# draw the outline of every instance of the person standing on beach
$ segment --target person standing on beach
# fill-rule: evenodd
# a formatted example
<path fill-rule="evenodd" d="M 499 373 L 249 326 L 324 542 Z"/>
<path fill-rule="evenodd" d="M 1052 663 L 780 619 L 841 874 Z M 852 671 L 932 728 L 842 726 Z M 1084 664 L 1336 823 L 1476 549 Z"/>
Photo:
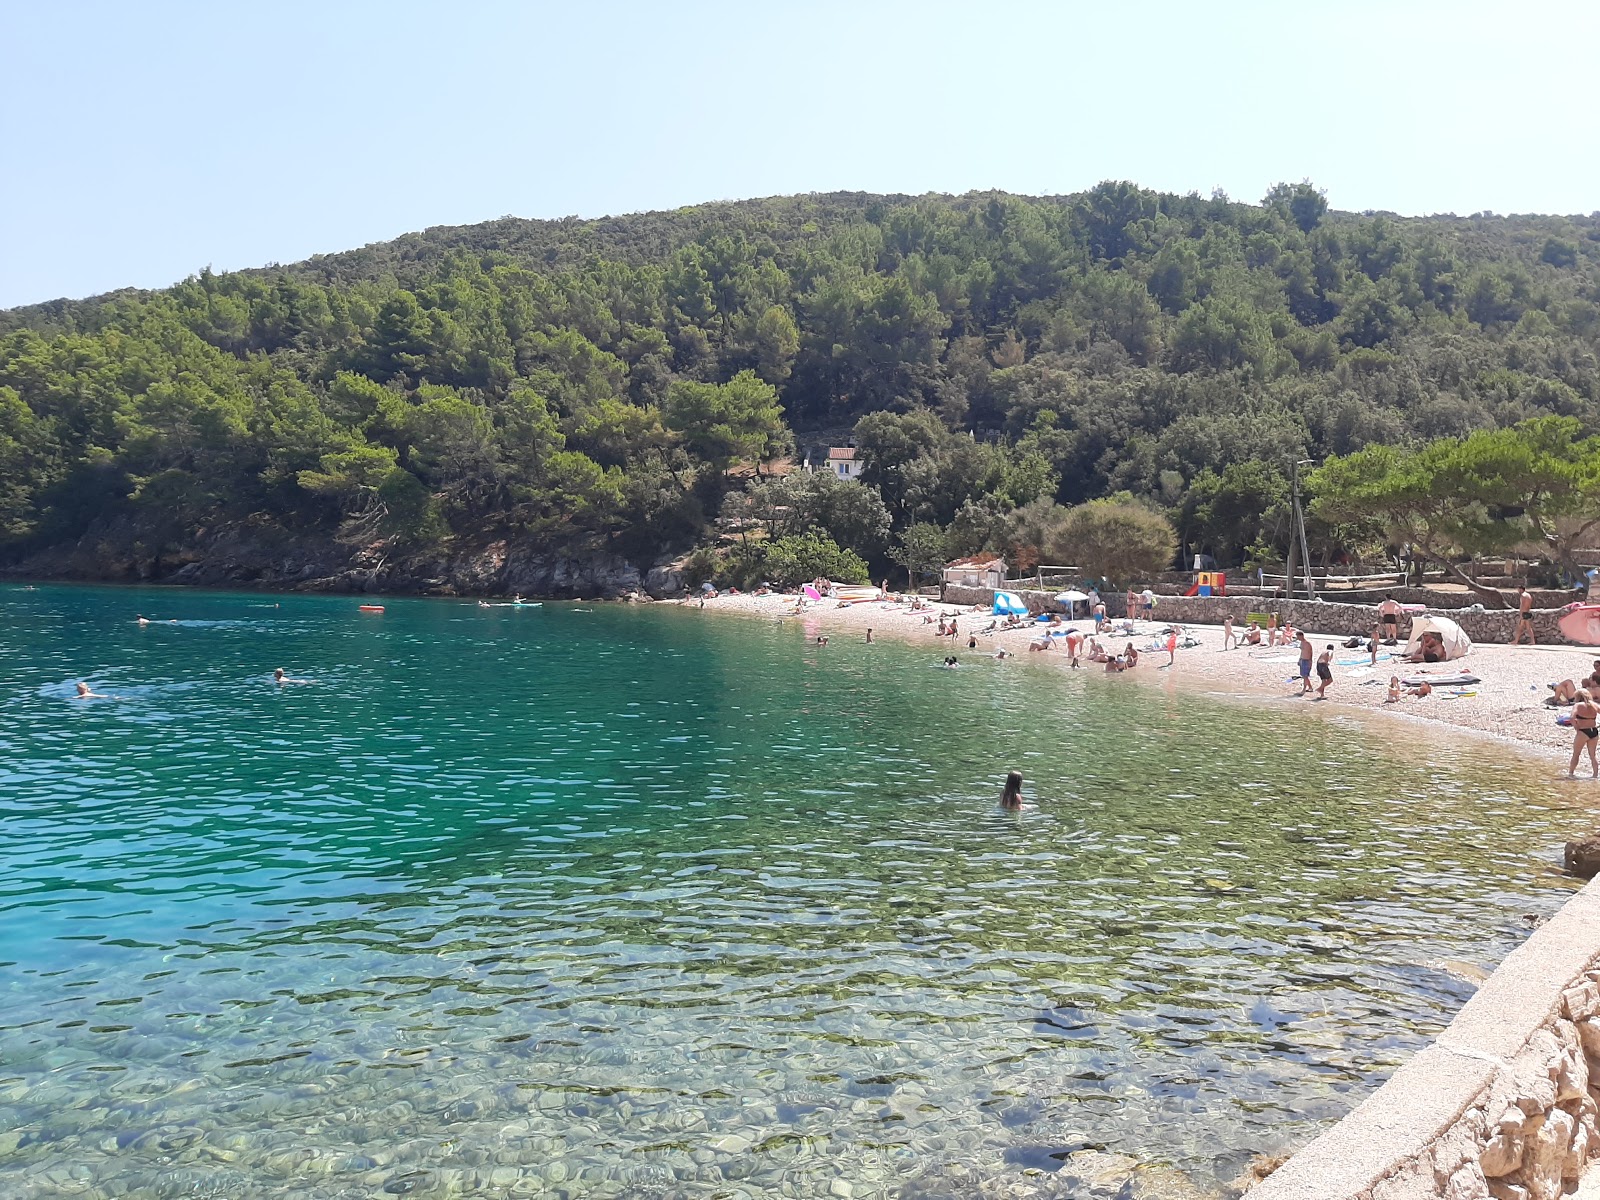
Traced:
<path fill-rule="evenodd" d="M 1310 679 L 1312 665 L 1315 654 L 1314 647 L 1303 629 L 1299 633 L 1299 659 L 1298 663 L 1299 673 L 1302 683 L 1302 695 L 1309 694 L 1312 690 Z"/>
<path fill-rule="evenodd" d="M 1224 624 L 1224 640 L 1223 649 L 1228 650 L 1237 646 L 1237 639 L 1234 632 L 1233 619 L 1230 613 L 1225 619 Z"/>
<path fill-rule="evenodd" d="M 1600 708 L 1595 705 L 1588 690 L 1580 690 L 1577 694 L 1576 701 L 1571 718 L 1574 740 L 1568 775 L 1574 778 L 1577 766 L 1583 753 L 1587 750 L 1594 777 L 1600 779 L 1600 763 L 1596 757 L 1596 743 L 1600 736 L 1600 731 L 1597 727 L 1597 720 L 1600 716 Z"/>
<path fill-rule="evenodd" d="M 1377 655 L 1380 638 L 1381 624 L 1373 627 L 1369 646 L 1370 656 L 1370 665 L 1376 667 Z"/>
<path fill-rule="evenodd" d="M 1317 699 L 1322 700 L 1326 698 L 1325 693 L 1332 680 L 1331 664 L 1333 651 L 1333 644 L 1328 644 L 1321 656 L 1317 660 L 1316 669 L 1319 682 L 1317 690 Z"/>
<path fill-rule="evenodd" d="M 1267 634 L 1267 646 L 1270 648 L 1277 645 L 1278 619 L 1278 614 L 1274 612 L 1269 614 Z"/>
<path fill-rule="evenodd" d="M 1386 593 L 1385 598 L 1377 607 L 1380 625 L 1383 629 L 1385 639 L 1392 644 L 1398 640 L 1398 619 L 1402 609 L 1400 604 L 1392 598 L 1392 594 Z"/>
<path fill-rule="evenodd" d="M 873 640 L 872 633 L 872 628 L 868 627 L 866 630 L 865 639 L 866 643 L 870 644 Z"/>
<path fill-rule="evenodd" d="M 1518 594 L 1519 617 L 1512 645 L 1521 644 L 1525 634 L 1529 645 L 1536 644 L 1531 612 L 1533 601 L 1525 586 L 1519 585 Z"/>

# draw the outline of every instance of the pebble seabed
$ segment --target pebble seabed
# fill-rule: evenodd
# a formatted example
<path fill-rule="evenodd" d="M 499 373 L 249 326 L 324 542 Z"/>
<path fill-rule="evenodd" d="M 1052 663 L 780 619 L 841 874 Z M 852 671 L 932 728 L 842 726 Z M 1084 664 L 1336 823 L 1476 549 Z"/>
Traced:
<path fill-rule="evenodd" d="M 1161 700 L 1096 680 L 1036 680 L 1075 739 L 1069 756 L 1008 718 L 1020 675 L 938 671 L 915 651 L 838 645 L 804 662 L 787 630 L 718 636 L 728 678 L 707 697 L 684 698 L 676 680 L 707 671 L 680 641 L 610 637 L 627 668 L 610 707 L 571 711 L 602 682 L 606 642 L 590 642 L 562 669 L 554 635 L 535 661 L 516 640 L 470 693 L 403 689 L 463 645 L 421 605 L 414 647 L 387 626 L 361 662 L 396 660 L 394 688 L 294 690 L 226 679 L 226 628 L 174 667 L 171 692 L 98 708 L 67 708 L 65 670 L 9 715 L 33 720 L 34 760 L 0 762 L 8 870 L 0 880 L 0 1197 L 540 1197 L 1189 1200 L 1222 1194 L 1253 1155 L 1306 1142 L 1441 1028 L 1473 988 L 1466 978 L 1526 936 L 1522 913 L 1552 913 L 1572 888 L 1540 871 L 1562 823 L 1516 775 L 1497 788 L 1487 760 L 1375 757 L 1359 728 L 1302 722 L 1289 743 L 1268 741 L 1238 710 Z M 995 757 L 1021 764 L 1042 803 L 1023 815 L 993 810 Z M 939 713 L 905 720 L 906 696 L 938 696 Z M 520 698 L 540 685 L 553 695 L 534 721 Z M 442 610 L 471 633 L 499 618 Z M 516 720 L 525 740 L 509 752 L 499 731 Z"/>

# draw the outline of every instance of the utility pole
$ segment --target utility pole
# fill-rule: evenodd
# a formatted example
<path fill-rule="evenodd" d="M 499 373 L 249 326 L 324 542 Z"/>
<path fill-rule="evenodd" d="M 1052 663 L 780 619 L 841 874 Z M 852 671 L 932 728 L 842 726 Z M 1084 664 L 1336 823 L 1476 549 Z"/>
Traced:
<path fill-rule="evenodd" d="M 1316 600 L 1304 518 L 1298 490 L 1298 466 L 1303 465 L 1310 465 L 1313 460 L 1298 460 L 1291 463 L 1291 476 L 1292 506 L 1298 539 L 1296 544 L 1291 546 L 1291 561 L 1288 568 L 1289 577 L 1286 581 L 1292 599 L 1293 587 L 1293 565 L 1294 549 L 1298 549 L 1304 564 L 1304 577 L 1308 600 Z"/>

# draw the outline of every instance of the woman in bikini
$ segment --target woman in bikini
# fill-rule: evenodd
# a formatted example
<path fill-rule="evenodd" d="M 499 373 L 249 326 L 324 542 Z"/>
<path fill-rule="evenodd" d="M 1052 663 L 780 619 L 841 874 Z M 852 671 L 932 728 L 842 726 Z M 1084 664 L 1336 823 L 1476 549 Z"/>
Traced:
<path fill-rule="evenodd" d="M 1600 716 L 1600 707 L 1596 706 L 1587 690 L 1578 690 L 1571 718 L 1571 727 L 1574 733 L 1574 741 L 1568 775 L 1575 778 L 1576 767 L 1586 749 L 1594 777 L 1600 779 L 1600 763 L 1596 756 L 1596 743 L 1600 736 L 1600 731 L 1597 727 L 1597 720 Z"/>

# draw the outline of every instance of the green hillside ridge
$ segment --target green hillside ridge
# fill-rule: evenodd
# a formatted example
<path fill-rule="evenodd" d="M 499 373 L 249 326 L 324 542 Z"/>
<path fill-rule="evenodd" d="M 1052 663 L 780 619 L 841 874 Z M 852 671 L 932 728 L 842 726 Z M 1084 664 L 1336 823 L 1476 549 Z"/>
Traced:
<path fill-rule="evenodd" d="M 1426 217 L 1336 213 L 1310 183 L 1276 186 L 1259 206 L 1106 182 L 1078 196 L 810 194 L 592 220 L 499 221 L 429 231 L 288 266 L 195 276 L 171 288 L 36 305 L 0 313 L 0 560 L 19 570 L 86 541 L 121 548 L 156 575 L 230 529 L 270 530 L 276 538 L 382 549 L 397 562 L 502 538 L 552 558 L 618 557 L 643 565 L 738 529 L 747 536 L 731 560 L 698 559 L 700 571 L 745 579 L 830 565 L 842 573 L 1002 545 L 1023 558 L 1045 552 L 1056 506 L 1106 498 L 1168 516 L 1183 547 L 1230 563 L 1287 549 L 1287 464 L 1564 416 L 1600 434 L 1600 216 Z M 865 486 L 762 481 L 766 466 L 851 427 L 866 467 Z M 1317 523 L 1314 554 L 1338 549 L 1349 532 Z"/>

